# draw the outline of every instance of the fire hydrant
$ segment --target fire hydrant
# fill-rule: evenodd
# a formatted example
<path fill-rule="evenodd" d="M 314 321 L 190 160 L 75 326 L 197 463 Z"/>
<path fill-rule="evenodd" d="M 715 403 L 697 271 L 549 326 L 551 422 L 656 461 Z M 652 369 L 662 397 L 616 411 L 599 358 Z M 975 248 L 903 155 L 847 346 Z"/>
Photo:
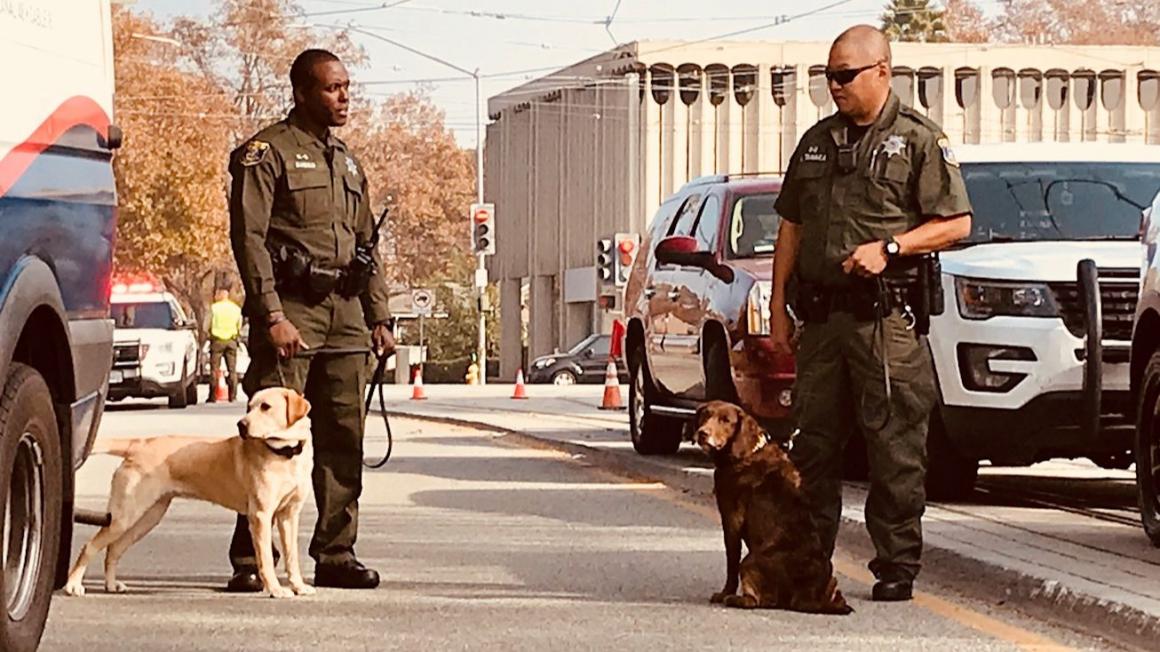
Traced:
<path fill-rule="evenodd" d="M 467 385 L 477 385 L 479 380 L 479 368 L 477 363 L 473 361 L 469 366 L 466 373 L 465 378 Z"/>

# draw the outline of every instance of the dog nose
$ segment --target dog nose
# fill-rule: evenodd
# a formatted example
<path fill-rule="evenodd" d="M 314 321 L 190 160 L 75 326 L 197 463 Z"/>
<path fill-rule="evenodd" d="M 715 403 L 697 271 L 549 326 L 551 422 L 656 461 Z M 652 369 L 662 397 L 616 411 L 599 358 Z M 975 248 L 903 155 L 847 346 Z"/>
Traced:
<path fill-rule="evenodd" d="M 243 419 L 237 423 L 238 432 L 240 437 L 244 438 L 248 436 L 248 425 Z"/>
<path fill-rule="evenodd" d="M 703 429 L 699 429 L 696 433 L 696 437 L 695 438 L 697 443 L 702 446 L 706 445 L 709 438 L 709 435 L 707 431 Z"/>

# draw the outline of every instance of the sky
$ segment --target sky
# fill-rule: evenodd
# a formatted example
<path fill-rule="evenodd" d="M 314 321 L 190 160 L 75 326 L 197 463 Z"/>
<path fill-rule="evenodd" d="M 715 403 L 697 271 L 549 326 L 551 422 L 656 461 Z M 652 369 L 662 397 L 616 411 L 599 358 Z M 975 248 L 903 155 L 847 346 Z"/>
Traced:
<path fill-rule="evenodd" d="M 514 75 L 513 71 L 565 66 L 608 50 L 616 44 L 640 40 L 690 40 L 707 38 L 774 22 L 784 15 L 792 18 L 787 22 L 736 38 L 743 40 L 829 41 L 846 28 L 857 23 L 877 23 L 886 0 L 827 0 L 808 4 L 794 0 L 298 0 L 310 22 L 325 24 L 354 24 L 468 70 L 480 69 L 483 100 L 552 71 Z M 452 69 L 373 38 L 355 33 L 351 38 L 364 47 L 369 59 L 367 66 L 350 71 L 372 96 L 414 89 L 416 80 L 429 80 L 431 99 L 445 112 L 447 124 L 463 147 L 476 146 L 474 85 L 471 79 Z M 215 4 L 210 0 L 137 0 L 130 6 L 134 11 L 151 13 L 162 22 L 180 15 L 208 15 Z M 975 0 L 986 13 L 996 12 L 999 0 Z M 832 3 L 841 3 L 817 13 L 796 17 Z M 616 11 L 608 30 L 604 21 Z"/>

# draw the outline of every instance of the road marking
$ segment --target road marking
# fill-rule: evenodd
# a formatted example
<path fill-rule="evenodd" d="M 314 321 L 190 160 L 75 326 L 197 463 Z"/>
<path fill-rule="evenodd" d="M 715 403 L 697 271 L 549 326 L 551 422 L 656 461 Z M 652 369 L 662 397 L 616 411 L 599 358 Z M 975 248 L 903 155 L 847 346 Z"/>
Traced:
<path fill-rule="evenodd" d="M 1027 652 L 1069 651 L 1076 649 L 1031 631 L 1015 626 L 926 592 L 915 591 L 913 604 L 941 617 L 999 640 L 1006 641 Z M 560 458 L 606 480 L 626 483 L 636 491 L 663 500 L 688 511 L 718 522 L 720 517 L 717 509 L 707 504 L 694 501 L 666 485 L 656 487 L 657 483 L 640 483 L 610 471 L 594 466 L 590 463 L 562 451 L 557 451 Z M 836 572 L 858 583 L 869 586 L 876 580 L 871 573 L 859 565 L 835 555 L 833 563 Z"/>

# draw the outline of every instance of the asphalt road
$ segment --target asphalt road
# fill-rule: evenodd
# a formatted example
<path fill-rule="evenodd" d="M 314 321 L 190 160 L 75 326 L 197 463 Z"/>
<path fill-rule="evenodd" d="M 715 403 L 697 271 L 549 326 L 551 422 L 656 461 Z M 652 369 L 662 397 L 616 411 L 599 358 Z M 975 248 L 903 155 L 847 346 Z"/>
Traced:
<path fill-rule="evenodd" d="M 724 561 L 719 524 L 712 506 L 659 485 L 636 483 L 556 452 L 520 446 L 510 440 L 471 429 L 395 419 L 396 457 L 383 471 L 367 472 L 357 549 L 363 561 L 383 573 L 383 585 L 376 591 L 321 590 L 315 597 L 280 600 L 222 593 L 229 570 L 225 552 L 234 516 L 219 507 L 188 501 L 175 503 L 162 525 L 124 557 L 120 574 L 131 592 L 108 596 L 100 585 L 100 562 L 89 567 L 86 598 L 55 597 L 42 649 L 86 652 L 179 650 L 584 649 L 727 649 L 928 650 L 1109 649 L 1101 640 L 965 600 L 929 587 L 911 604 L 871 603 L 864 561 L 839 550 L 840 585 L 857 612 L 847 617 L 804 615 L 778 611 L 742 612 L 707 603 L 723 581 Z M 230 433 L 243 408 L 239 405 L 200 406 L 179 412 L 151 405 L 109 412 L 101 436 Z M 84 465 L 77 480 L 80 506 L 102 509 L 116 458 L 97 456 Z M 371 425 L 369 452 L 379 452 L 382 425 Z M 303 552 L 315 517 L 312 506 L 303 517 Z M 79 525 L 75 551 L 95 529 Z M 304 570 L 309 582 L 314 569 L 308 558 Z"/>

